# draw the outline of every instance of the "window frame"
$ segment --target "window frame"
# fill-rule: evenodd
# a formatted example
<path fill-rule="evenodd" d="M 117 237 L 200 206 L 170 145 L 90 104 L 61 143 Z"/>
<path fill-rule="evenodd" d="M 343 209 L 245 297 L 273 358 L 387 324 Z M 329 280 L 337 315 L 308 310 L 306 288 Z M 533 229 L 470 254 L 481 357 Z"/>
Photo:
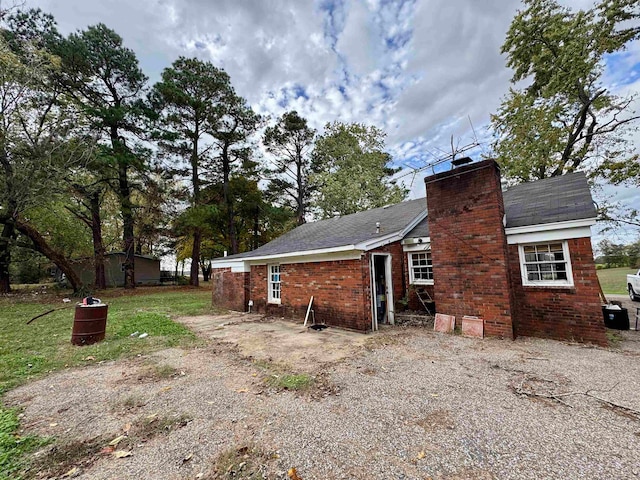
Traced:
<path fill-rule="evenodd" d="M 433 263 L 430 250 L 422 251 L 416 251 L 407 253 L 409 276 L 409 283 L 413 285 L 434 285 L 433 274 Z M 428 255 L 429 259 L 430 265 L 426 265 L 431 267 L 431 279 L 416 279 L 414 270 L 413 261 L 413 255 Z"/>
<path fill-rule="evenodd" d="M 550 240 L 552 241 L 534 242 L 518 245 L 520 269 L 522 285 L 526 287 L 573 287 L 574 283 L 570 253 L 567 240 Z M 526 267 L 527 264 L 560 263 L 556 261 L 540 262 L 525 262 L 525 247 L 557 244 L 558 242 L 562 245 L 563 254 L 567 279 L 565 280 L 529 280 Z"/>
<path fill-rule="evenodd" d="M 268 303 L 273 304 L 281 304 L 282 290 L 282 273 L 280 264 L 267 264 L 267 281 Z M 275 272 L 271 269 L 277 267 L 278 271 L 277 270 L 278 280 L 276 281 L 272 281 L 272 276 Z M 277 289 L 273 288 L 275 285 L 279 285 Z M 274 295 L 277 290 L 277 297 Z"/>

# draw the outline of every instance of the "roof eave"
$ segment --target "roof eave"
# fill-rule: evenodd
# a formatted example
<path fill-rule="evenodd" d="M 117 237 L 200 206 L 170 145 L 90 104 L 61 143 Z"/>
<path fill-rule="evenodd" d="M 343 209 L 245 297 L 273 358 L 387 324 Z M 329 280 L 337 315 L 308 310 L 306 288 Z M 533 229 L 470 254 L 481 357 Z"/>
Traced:
<path fill-rule="evenodd" d="M 580 227 L 589 227 L 595 224 L 597 219 L 596 217 L 591 217 L 589 218 L 579 219 L 566 221 L 536 224 L 514 227 L 509 227 L 505 228 L 506 235 L 510 235 L 548 231 Z"/>

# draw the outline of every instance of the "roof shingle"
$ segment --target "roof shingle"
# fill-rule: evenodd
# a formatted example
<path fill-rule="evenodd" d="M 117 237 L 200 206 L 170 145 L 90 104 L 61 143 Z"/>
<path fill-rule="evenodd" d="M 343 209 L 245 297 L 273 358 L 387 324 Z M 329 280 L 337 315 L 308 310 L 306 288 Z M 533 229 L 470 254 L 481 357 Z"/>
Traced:
<path fill-rule="evenodd" d="M 253 251 L 230 256 L 224 259 L 237 259 L 315 250 L 352 245 L 400 232 L 426 210 L 426 198 L 420 198 L 393 205 L 302 225 Z M 503 193 L 508 228 L 592 218 L 596 217 L 596 211 L 584 172 L 578 172 L 561 176 L 513 186 Z M 424 218 L 405 236 L 408 238 L 429 237 L 428 218 Z M 376 222 L 380 222 L 380 233 L 376 233 Z"/>

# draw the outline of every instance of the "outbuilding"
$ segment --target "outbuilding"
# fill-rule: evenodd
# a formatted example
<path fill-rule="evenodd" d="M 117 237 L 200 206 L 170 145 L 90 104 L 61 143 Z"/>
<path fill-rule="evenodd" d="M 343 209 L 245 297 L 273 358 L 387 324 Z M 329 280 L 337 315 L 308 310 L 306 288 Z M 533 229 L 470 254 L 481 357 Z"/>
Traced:
<path fill-rule="evenodd" d="M 465 315 L 483 319 L 485 335 L 511 338 L 521 335 L 573 340 L 607 344 L 600 308 L 599 287 L 592 252 L 590 227 L 596 222 L 596 212 L 585 175 L 576 173 L 518 185 L 502 191 L 499 166 L 492 159 L 467 164 L 426 178 L 426 198 L 302 225 L 256 250 L 218 259 L 213 262 L 213 300 L 215 304 L 245 312 L 251 302 L 254 311 L 285 317 L 303 318 L 311 297 L 316 318 L 329 325 L 366 332 L 378 329 L 381 324 L 394 324 L 396 312 L 404 303 L 417 308 L 422 304 L 438 312 L 455 316 L 458 326 Z"/>
<path fill-rule="evenodd" d="M 135 279 L 137 285 L 160 285 L 160 260 L 152 256 L 135 254 L 134 257 Z M 124 270 L 125 252 L 111 252 L 104 255 L 106 287 L 120 287 L 124 286 Z M 79 276 L 83 284 L 87 285 L 91 285 L 95 283 L 95 275 L 94 262 L 93 258 L 88 258 L 77 261 L 73 263 L 73 268 Z"/>

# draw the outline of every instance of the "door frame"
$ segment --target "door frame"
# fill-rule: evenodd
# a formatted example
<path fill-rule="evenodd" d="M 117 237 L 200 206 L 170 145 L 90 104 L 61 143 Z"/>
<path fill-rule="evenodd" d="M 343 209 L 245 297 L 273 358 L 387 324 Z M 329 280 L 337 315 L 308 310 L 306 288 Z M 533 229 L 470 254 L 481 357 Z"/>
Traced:
<path fill-rule="evenodd" d="M 392 255 L 388 253 L 372 253 L 370 256 L 370 285 L 371 299 L 372 321 L 372 330 L 375 331 L 379 329 L 377 315 L 378 311 L 376 303 L 376 298 L 375 261 L 375 257 L 385 257 L 384 269 L 385 271 L 385 286 L 386 312 L 389 325 L 395 325 L 394 310 L 393 288 L 392 277 Z"/>

